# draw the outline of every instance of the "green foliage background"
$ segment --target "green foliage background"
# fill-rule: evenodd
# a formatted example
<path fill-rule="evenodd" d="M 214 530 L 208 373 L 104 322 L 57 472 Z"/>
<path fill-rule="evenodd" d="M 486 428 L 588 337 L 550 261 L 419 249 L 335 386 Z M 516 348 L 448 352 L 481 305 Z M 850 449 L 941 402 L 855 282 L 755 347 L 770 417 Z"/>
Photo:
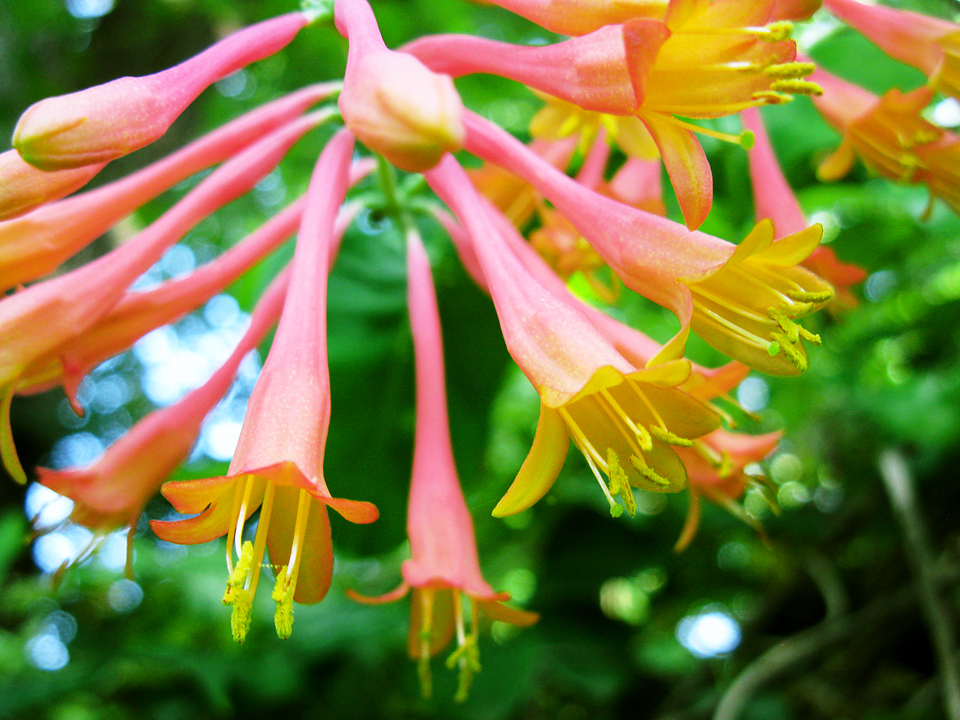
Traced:
<path fill-rule="evenodd" d="M 259 717 L 268 714 L 294 718 L 651 718 L 681 720 L 711 717 L 721 697 L 753 678 L 739 717 L 758 720 L 940 718 L 937 665 L 901 533 L 879 479 L 878 456 L 889 447 L 908 458 L 936 562 L 933 567 L 952 622 L 957 610 L 960 399 L 960 222 L 940 202 L 923 222 L 924 189 L 893 186 L 862 169 L 835 186 L 817 185 L 813 169 L 839 140 L 804 99 L 765 112 L 782 164 L 808 215 L 823 221 L 837 254 L 874 272 L 854 312 L 821 313 L 808 325 L 825 340 L 801 379 L 766 380 L 770 403 L 749 430 L 788 433 L 768 467 L 784 510 L 763 515 L 764 536 L 718 508 L 706 506 L 699 535 L 683 555 L 672 552 L 686 512 L 686 495 L 642 500 L 647 512 L 613 521 L 581 458 L 573 452 L 553 492 L 535 508 L 505 522 L 488 516 L 529 448 L 537 415 L 536 395 L 509 360 L 489 300 L 471 284 L 439 230 L 423 224 L 435 263 L 445 336 L 455 453 L 477 528 L 486 577 L 543 617 L 536 627 L 514 634 L 498 631 L 481 642 L 483 668 L 465 705 L 451 702 L 455 678 L 436 660 L 434 700 L 420 699 L 414 667 L 405 656 L 406 604 L 364 608 L 344 598 L 347 586 L 372 594 L 393 588 L 399 579 L 413 425 L 411 344 L 405 315 L 403 249 L 396 232 L 370 214 L 366 229 L 349 233 L 330 284 L 330 349 L 334 412 L 325 470 L 333 493 L 377 502 L 382 518 L 373 526 L 334 525 L 339 570 L 329 597 L 320 606 L 297 609 L 293 638 L 283 643 L 273 635 L 269 597 L 260 597 L 248 643 L 235 646 L 220 598 L 225 574 L 220 545 L 182 550 L 155 541 L 144 520 L 137 535 L 136 572 L 144 601 L 128 614 L 114 611 L 106 598 L 118 575 L 93 561 L 69 571 L 58 588 L 32 564 L 22 486 L 0 483 L 0 718 L 85 719 Z M 11 1 L 0 5 L 0 134 L 8 138 L 19 113 L 35 100 L 124 76 L 153 73 L 200 51 L 223 31 L 288 11 L 289 0 L 121 0 L 100 20 L 77 20 L 56 0 Z M 96 184 L 120 177 L 244 111 L 294 88 L 342 74 L 346 45 L 332 29 L 310 28 L 282 53 L 249 69 L 256 90 L 239 100 L 209 90 L 159 142 L 106 168 Z M 546 37 L 542 30 L 501 10 L 454 0 L 373 0 L 388 46 L 434 31 L 474 32 L 519 43 Z M 812 52 L 827 69 L 881 92 L 893 84 L 907 90 L 923 82 L 918 74 L 889 60 L 851 30 L 837 30 Z M 753 218 L 744 152 L 708 143 L 718 192 L 705 230 L 735 241 L 747 233 Z M 56 419 L 62 395 L 54 393 L 15 401 L 15 432 L 26 466 L 44 463 L 55 440 L 68 432 Z M 678 621 L 704 609 L 722 609 L 740 622 L 744 641 L 730 656 L 698 660 L 675 638 Z M 483 76 L 458 83 L 467 104 L 521 134 L 537 103 L 523 88 Z M 34 668 L 27 660 L 25 645 L 59 611 L 77 621 L 67 666 L 53 673 Z M 225 247 L 264 220 L 269 212 L 247 197 L 220 212 L 212 239 Z M 326 137 L 321 132 L 302 141 L 282 165 L 290 199 L 305 188 L 311 166 Z M 625 295 L 618 312 L 663 340 L 675 331 L 674 319 Z M 273 258 L 230 289 L 247 311 L 279 264 Z M 135 222 L 146 223 L 178 199 L 174 191 L 139 212 Z M 177 478 L 222 474 L 225 465 L 186 465 Z M 957 10 L 953 3 L 930 0 L 910 6 L 945 17 Z M 146 517 L 165 517 L 171 508 L 156 499 Z M 148 411 L 149 402 L 139 397 L 129 405 L 136 416 Z M 706 347 L 693 344 L 701 360 L 717 362 Z M 109 248 L 108 235 L 79 259 Z M 620 599 L 601 608 L 601 587 Z M 763 506 L 751 495 L 746 505 L 759 514 Z"/>

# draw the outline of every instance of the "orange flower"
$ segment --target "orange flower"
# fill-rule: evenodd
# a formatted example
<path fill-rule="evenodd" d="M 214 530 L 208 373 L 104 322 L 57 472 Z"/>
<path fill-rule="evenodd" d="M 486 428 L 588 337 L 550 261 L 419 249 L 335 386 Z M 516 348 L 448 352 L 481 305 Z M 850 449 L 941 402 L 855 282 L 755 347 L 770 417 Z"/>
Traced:
<path fill-rule="evenodd" d="M 465 701 L 473 674 L 480 669 L 477 639 L 481 617 L 499 620 L 523 627 L 535 623 L 539 616 L 503 605 L 510 595 L 495 592 L 482 576 L 471 517 L 458 480 L 449 436 L 440 324 L 428 258 L 416 233 L 410 233 L 407 238 L 408 300 L 416 361 L 417 424 L 407 524 L 411 556 L 402 566 L 403 583 L 398 589 L 379 598 L 367 598 L 350 591 L 351 597 L 362 602 L 384 602 L 399 599 L 412 589 L 411 619 L 408 646 L 411 657 L 418 659 L 423 696 L 431 695 L 430 658 L 442 650 L 456 634 L 458 648 L 447 660 L 448 667 L 460 666 L 460 683 L 455 699 Z M 465 630 L 465 604 L 470 604 L 471 631 Z"/>
<path fill-rule="evenodd" d="M 229 576 L 223 603 L 233 605 L 232 624 L 234 639 L 243 643 L 250 625 L 252 603 L 266 549 L 278 576 L 273 596 L 277 604 L 276 629 L 281 639 L 292 633 L 293 602 L 318 603 L 328 591 L 332 577 L 333 557 L 327 506 L 354 522 L 367 523 L 376 520 L 377 510 L 371 503 L 332 498 L 323 476 L 323 455 L 330 414 L 329 379 L 326 361 L 326 294 L 330 247 L 336 211 L 346 192 L 353 138 L 343 130 L 328 143 L 317 164 L 308 192 L 307 205 L 297 242 L 291 279 L 283 314 L 271 350 L 250 399 L 236 452 L 225 477 L 167 483 L 162 492 L 181 513 L 200 513 L 196 517 L 172 522 L 153 521 L 152 528 L 162 539 L 179 543 L 202 543 L 226 534 Z M 244 523 L 262 505 L 254 542 L 243 542 Z"/>
<path fill-rule="evenodd" d="M 686 473 L 671 445 L 685 445 L 719 425 L 719 416 L 709 408 L 676 388 L 690 376 L 690 363 L 679 359 L 640 370 L 627 361 L 571 302 L 540 283 L 518 259 L 456 161 L 450 158 L 426 174 L 428 182 L 461 222 L 494 301 L 509 352 L 541 396 L 541 416 L 532 449 L 511 488 L 493 512 L 498 516 L 516 513 L 534 504 L 552 486 L 564 461 L 571 438 L 582 451 L 615 516 L 624 510 L 614 499 L 618 494 L 630 514 L 635 510 L 631 486 L 662 492 L 677 492 L 686 485 Z"/>
<path fill-rule="evenodd" d="M 927 85 L 905 94 L 893 88 L 879 98 L 865 90 L 818 69 L 813 78 L 824 87 L 824 95 L 814 100 L 815 105 L 827 121 L 843 135 L 841 145 L 819 166 L 818 175 L 823 180 L 837 180 L 849 171 L 858 155 L 872 168 L 885 177 L 898 182 L 926 184 L 932 196 L 940 197 L 956 212 L 960 212 L 960 137 L 925 120 L 921 114 L 933 98 L 934 90 Z"/>

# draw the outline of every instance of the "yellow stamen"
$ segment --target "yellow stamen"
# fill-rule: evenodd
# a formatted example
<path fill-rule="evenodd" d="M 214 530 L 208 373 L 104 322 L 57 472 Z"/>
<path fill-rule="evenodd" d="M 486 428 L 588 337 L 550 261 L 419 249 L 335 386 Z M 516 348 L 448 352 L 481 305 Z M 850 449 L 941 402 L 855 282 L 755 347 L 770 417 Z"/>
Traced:
<path fill-rule="evenodd" d="M 231 615 L 231 627 L 234 640 L 239 644 L 243 643 L 250 628 L 252 617 L 252 604 L 253 596 L 248 590 L 242 589 L 236 589 L 232 604 L 233 608 Z"/>
<path fill-rule="evenodd" d="M 243 590 L 253 562 L 254 554 L 253 544 L 249 541 L 247 541 L 243 544 L 238 561 L 229 575 L 225 592 L 223 598 L 224 605 L 230 605 L 234 604 L 238 596 L 238 592 Z"/>
<path fill-rule="evenodd" d="M 642 460 L 636 456 L 631 456 L 630 459 L 632 465 L 639 473 L 652 482 L 667 487 L 671 485 L 670 481 L 658 474 L 655 470 L 644 464 Z"/>
<path fill-rule="evenodd" d="M 636 513 L 636 502 L 626 473 L 621 466 L 616 452 L 612 448 L 608 450 L 608 466 L 610 469 L 610 490 L 613 495 L 619 495 L 623 501 L 624 506 L 629 516 L 634 517 Z"/>
<path fill-rule="evenodd" d="M 684 438 L 677 435 L 664 428 L 657 426 L 651 426 L 649 429 L 652 435 L 669 444 L 687 447 L 691 446 L 694 442 L 690 439 Z"/>
<path fill-rule="evenodd" d="M 241 556 L 241 549 L 243 529 L 247 514 L 247 509 L 252 491 L 254 482 L 254 476 L 247 475 L 245 481 L 243 497 L 237 515 L 234 529 L 233 538 L 237 555 Z"/>
<path fill-rule="evenodd" d="M 786 63 L 771 64 L 762 69 L 764 73 L 773 77 L 785 79 L 794 79 L 804 77 L 814 72 L 816 68 L 815 64 L 810 62 L 792 62 Z"/>
<path fill-rule="evenodd" d="M 432 696 L 432 680 L 430 662 L 430 657 L 434 602 L 434 588 L 423 588 L 420 597 L 422 616 L 422 623 L 420 633 L 420 652 L 418 660 L 418 674 L 421 686 L 421 694 L 426 700 Z"/>
<path fill-rule="evenodd" d="M 287 572 L 288 566 L 284 565 L 278 574 L 272 595 L 272 599 L 276 602 L 275 621 L 275 626 L 277 634 L 280 639 L 288 639 L 292 633 L 293 617 L 293 588 L 290 583 L 290 578 Z"/>
<path fill-rule="evenodd" d="M 267 483 L 259 517 L 253 550 L 253 556 L 254 560 L 249 578 L 248 586 L 251 596 L 255 594 L 265 549 L 276 489 L 274 483 Z"/>
<path fill-rule="evenodd" d="M 823 95 L 823 88 L 815 82 L 796 79 L 775 80 L 770 87 L 772 91 L 811 96 L 819 96 Z"/>
<path fill-rule="evenodd" d="M 695 133 L 741 146 L 745 149 L 751 149 L 755 140 L 754 134 L 749 130 L 745 130 L 736 135 L 722 132 L 683 121 L 673 116 L 666 116 L 671 123 L 679 127 Z"/>
<path fill-rule="evenodd" d="M 458 702 L 464 702 L 467 698 L 474 674 L 480 671 L 478 639 L 478 625 L 476 621 L 476 607 L 472 607 L 471 618 L 471 631 L 469 635 L 465 634 L 462 601 L 462 593 L 454 589 L 453 593 L 458 647 L 446 660 L 446 666 L 451 669 L 458 665 L 460 670 L 457 691 L 453 699 Z"/>

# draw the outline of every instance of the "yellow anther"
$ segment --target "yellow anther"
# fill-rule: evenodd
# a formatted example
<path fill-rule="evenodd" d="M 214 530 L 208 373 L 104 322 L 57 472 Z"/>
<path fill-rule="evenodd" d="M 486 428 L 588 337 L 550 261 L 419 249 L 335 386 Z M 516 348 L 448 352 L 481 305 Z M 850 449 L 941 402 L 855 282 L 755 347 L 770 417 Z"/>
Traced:
<path fill-rule="evenodd" d="M 785 79 L 794 79 L 804 77 L 814 72 L 816 68 L 814 63 L 806 62 L 792 62 L 790 63 L 782 63 L 769 65 L 763 69 L 764 73 L 773 77 Z"/>
<path fill-rule="evenodd" d="M 652 482 L 665 487 L 669 487 L 671 485 L 670 481 L 660 475 L 655 471 L 643 463 L 640 459 L 635 456 L 631 456 L 630 459 L 633 466 L 640 474 Z"/>
<path fill-rule="evenodd" d="M 779 21 L 770 24 L 762 28 L 756 28 L 752 29 L 756 35 L 765 40 L 772 42 L 777 42 L 790 39 L 793 29 L 793 24 L 786 21 Z"/>
<path fill-rule="evenodd" d="M 465 637 L 463 643 L 447 658 L 446 663 L 447 668 L 452 669 L 458 665 L 460 670 L 459 675 L 458 688 L 454 697 L 456 702 L 463 702 L 467 699 L 474 674 L 481 671 L 479 660 L 479 651 L 476 636 L 472 633 Z"/>
<path fill-rule="evenodd" d="M 664 428 L 657 426 L 651 426 L 649 429 L 650 433 L 662 441 L 672 445 L 676 445 L 686 447 L 692 446 L 693 441 L 689 439 L 681 437 Z"/>
<path fill-rule="evenodd" d="M 249 540 L 243 543 L 240 557 L 229 576 L 227 582 L 227 586 L 223 598 L 224 605 L 233 605 L 237 599 L 239 591 L 243 590 L 253 562 L 254 550 L 253 545 Z"/>
<path fill-rule="evenodd" d="M 829 302 L 834 296 L 833 290 L 827 290 L 818 292 L 798 291 L 787 292 L 787 296 L 796 301 L 801 302 L 806 302 L 818 304 Z"/>
<path fill-rule="evenodd" d="M 813 312 L 815 308 L 812 303 L 806 302 L 800 302 L 790 305 L 780 305 L 780 310 L 785 317 L 795 320 Z"/>
<path fill-rule="evenodd" d="M 782 309 L 778 307 L 770 307 L 767 311 L 767 315 L 778 324 L 787 340 L 791 343 L 797 343 L 799 340 L 799 334 L 798 325 L 793 320 L 786 316 Z"/>
<path fill-rule="evenodd" d="M 231 625 L 233 637 L 237 643 L 242 644 L 245 639 L 250 627 L 252 618 L 252 604 L 253 596 L 249 591 L 241 588 L 236 590 L 234 596 L 233 607 L 231 615 Z"/>
<path fill-rule="evenodd" d="M 767 347 L 767 351 L 770 356 L 776 356 L 780 351 L 780 343 L 776 341 L 771 341 Z"/>
<path fill-rule="evenodd" d="M 727 451 L 722 451 L 721 460 L 717 470 L 718 474 L 721 479 L 725 479 L 733 472 L 734 468 L 732 459 L 730 455 Z"/>
<path fill-rule="evenodd" d="M 788 340 L 785 336 L 779 333 L 772 333 L 771 336 L 778 345 L 778 350 L 783 352 L 799 371 L 804 372 L 807 368 L 808 364 L 805 355 L 792 344 Z"/>
<path fill-rule="evenodd" d="M 279 572 L 271 598 L 276 602 L 276 608 L 274 620 L 277 634 L 280 639 L 287 639 L 292 635 L 293 615 L 293 597 L 294 591 L 286 564 Z"/>
<path fill-rule="evenodd" d="M 619 495 L 627 512 L 630 517 L 634 517 L 636 513 L 636 504 L 627 474 L 622 467 L 615 451 L 609 447 L 607 456 L 609 477 L 610 477 L 610 490 L 612 495 Z"/>
<path fill-rule="evenodd" d="M 775 80 L 770 86 L 772 91 L 804 95 L 820 96 L 824 93 L 822 87 L 815 82 L 796 79 Z"/>
<path fill-rule="evenodd" d="M 742 148 L 749 151 L 755 146 L 755 134 L 749 130 L 741 131 L 739 143 Z"/>
<path fill-rule="evenodd" d="M 642 425 L 637 425 L 637 439 L 641 450 L 649 453 L 652 449 L 652 440 L 649 429 Z"/>
<path fill-rule="evenodd" d="M 801 338 L 810 342 L 817 345 L 821 345 L 821 340 L 820 336 L 811 332 L 807 330 L 803 327 L 798 325 L 798 331 Z"/>

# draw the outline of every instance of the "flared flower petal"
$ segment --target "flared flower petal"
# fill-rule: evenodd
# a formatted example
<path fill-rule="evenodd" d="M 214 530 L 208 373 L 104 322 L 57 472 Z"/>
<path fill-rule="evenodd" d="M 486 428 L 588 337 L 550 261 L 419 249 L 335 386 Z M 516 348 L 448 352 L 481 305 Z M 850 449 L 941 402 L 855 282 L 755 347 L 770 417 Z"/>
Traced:
<path fill-rule="evenodd" d="M 251 63 L 276 53 L 289 43 L 311 19 L 306 13 L 297 12 L 281 16 L 247 28 L 228 37 L 196 56 L 168 70 L 144 77 L 127 77 L 71 94 L 42 100 L 26 110 L 19 120 L 13 134 L 13 145 L 27 162 L 43 170 L 57 170 L 110 161 L 145 146 L 160 137 L 195 98 L 212 83 Z"/>
<path fill-rule="evenodd" d="M 755 146 L 749 150 L 750 173 L 756 209 L 757 220 L 766 218 L 772 221 L 779 237 L 803 231 L 808 224 L 797 200 L 783 175 L 766 132 L 759 110 L 749 109 L 740 114 L 745 127 L 755 134 Z M 866 271 L 854 265 L 839 261 L 830 247 L 819 246 L 803 261 L 803 265 L 831 283 L 836 291 L 836 297 L 831 307 L 852 308 L 858 303 L 850 288 L 866 279 Z"/>
<path fill-rule="evenodd" d="M 90 467 L 82 469 L 54 470 L 38 468 L 39 483 L 75 501 L 70 520 L 102 536 L 122 527 L 134 529 L 146 503 L 155 495 L 171 473 L 187 458 L 197 439 L 204 419 L 228 389 L 243 358 L 256 347 L 279 317 L 287 288 L 286 274 L 277 279 L 266 292 L 252 315 L 250 326 L 233 352 L 206 382 L 176 403 L 149 414 L 118 440 Z M 128 555 L 128 570 L 132 558 Z"/>

